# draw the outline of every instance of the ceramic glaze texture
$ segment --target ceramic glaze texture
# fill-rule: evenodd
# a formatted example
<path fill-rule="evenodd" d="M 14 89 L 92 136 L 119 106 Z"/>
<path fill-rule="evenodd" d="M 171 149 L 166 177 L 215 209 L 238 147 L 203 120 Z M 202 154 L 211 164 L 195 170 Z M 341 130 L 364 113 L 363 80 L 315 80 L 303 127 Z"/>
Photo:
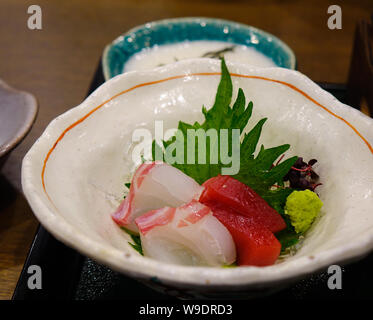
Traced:
<path fill-rule="evenodd" d="M 105 78 L 107 80 L 117 75 L 122 73 L 125 68 L 126 63 L 130 61 L 133 56 L 145 48 L 152 48 L 156 46 L 178 44 L 187 41 L 216 41 L 245 46 L 256 51 L 271 60 L 276 66 L 286 68 L 295 69 L 296 63 L 295 56 L 292 50 L 283 42 L 275 36 L 253 27 L 231 21 L 207 18 L 191 18 L 185 18 L 169 19 L 152 22 L 137 27 L 120 36 L 105 48 L 102 60 Z M 188 58 L 196 58 L 192 56 Z"/>
<path fill-rule="evenodd" d="M 36 117 L 37 111 L 37 103 L 34 96 L 26 92 L 19 91 L 7 85 L 4 81 L 0 80 L 0 167 L 4 162 L 6 157 L 12 149 L 16 147 L 19 144 L 29 131 Z"/>
<path fill-rule="evenodd" d="M 242 88 L 248 100 L 254 103 L 253 115 L 247 130 L 251 129 L 260 118 L 267 117 L 260 142 L 267 147 L 288 143 L 292 146 L 286 156 L 298 155 L 307 159 L 318 158 L 317 170 L 323 184 L 317 189 L 324 204 L 321 216 L 307 234 L 303 244 L 296 254 L 275 265 L 267 267 L 213 268 L 170 265 L 140 256 L 128 243 L 129 237 L 115 225 L 110 216 L 121 200 L 125 191 L 124 182 L 128 182 L 136 167 L 131 158 L 132 134 L 136 128 L 154 129 L 154 120 L 164 120 L 164 130 L 176 127 L 179 120 L 189 122 L 202 121 L 201 106 L 212 107 L 220 75 L 192 75 L 198 73 L 220 73 L 219 60 L 199 59 L 175 63 L 151 71 L 131 72 L 118 76 L 102 85 L 80 105 L 55 119 L 24 158 L 22 170 L 22 183 L 25 194 L 35 214 L 44 226 L 59 239 L 96 260 L 124 273 L 143 279 L 157 278 L 168 286 L 196 290 L 244 290 L 272 286 L 276 283 L 284 283 L 334 263 L 348 260 L 368 252 L 373 246 L 373 193 L 373 156 L 371 146 L 373 140 L 372 119 L 338 101 L 300 73 L 282 68 L 258 68 L 237 64 L 227 64 L 232 76 L 235 98 L 238 88 Z M 44 192 L 41 175 L 46 158 Z"/>
<path fill-rule="evenodd" d="M 185 41 L 178 43 L 169 45 L 155 46 L 151 48 L 145 48 L 131 57 L 124 66 L 123 72 L 133 71 L 136 70 L 140 71 L 153 69 L 153 68 L 177 61 L 194 58 L 204 57 L 206 54 L 220 52 L 227 50 L 224 54 L 224 59 L 229 62 L 234 62 L 252 65 L 260 67 L 277 67 L 272 60 L 259 52 L 256 49 L 241 45 L 230 45 L 225 42 L 217 41 Z"/>

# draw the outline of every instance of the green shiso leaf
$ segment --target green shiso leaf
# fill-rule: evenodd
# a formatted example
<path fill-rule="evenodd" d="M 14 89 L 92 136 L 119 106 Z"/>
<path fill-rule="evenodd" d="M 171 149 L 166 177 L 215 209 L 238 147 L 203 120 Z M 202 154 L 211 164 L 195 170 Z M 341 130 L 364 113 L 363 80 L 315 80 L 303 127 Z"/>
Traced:
<path fill-rule="evenodd" d="M 234 268 L 238 266 L 236 262 L 233 263 L 229 265 L 224 265 L 221 267 L 226 268 Z"/>
<path fill-rule="evenodd" d="M 141 240 L 140 236 L 135 234 L 135 233 L 128 229 L 124 227 L 122 227 L 120 228 L 128 234 L 129 234 L 133 242 L 134 243 L 128 242 L 137 252 L 139 252 L 142 256 L 143 254 Z"/>
<path fill-rule="evenodd" d="M 127 189 L 129 190 L 131 185 L 131 183 L 126 183 L 124 184 Z M 123 199 L 125 199 L 127 195 L 127 192 L 123 197 Z"/>
<path fill-rule="evenodd" d="M 281 252 L 283 252 L 288 248 L 293 246 L 299 242 L 299 235 L 295 232 L 293 228 L 289 227 L 291 228 L 288 228 L 279 232 L 275 235 L 281 244 Z"/>
<path fill-rule="evenodd" d="M 269 191 L 262 195 L 263 199 L 267 201 L 267 203 L 275 209 L 283 218 L 286 224 L 286 228 L 278 233 L 274 234 L 281 244 L 281 252 L 283 252 L 288 248 L 295 245 L 299 240 L 300 235 L 296 233 L 294 228 L 291 224 L 289 217 L 285 214 L 284 209 L 287 197 L 294 191 L 290 188 L 283 188 L 276 191 Z"/>
<path fill-rule="evenodd" d="M 283 217 L 286 224 L 286 229 L 276 233 L 275 235 L 281 244 L 281 253 L 285 252 L 287 248 L 291 247 L 298 243 L 299 241 L 300 234 L 296 233 L 294 228 L 291 224 L 290 220 L 288 216 L 284 214 L 284 210 L 282 207 L 280 211 L 278 211 L 282 216 Z"/>
<path fill-rule="evenodd" d="M 240 171 L 233 177 L 252 188 L 275 209 L 284 216 L 283 210 L 287 196 L 294 190 L 290 188 L 280 188 L 272 191 L 272 186 L 276 184 L 283 186 L 283 178 L 289 171 L 298 157 L 292 157 L 273 167 L 274 162 L 290 148 L 289 143 L 271 148 L 266 148 L 262 145 L 257 156 L 254 156 L 266 118 L 261 119 L 248 133 L 242 134 L 248 124 L 253 110 L 253 103 L 249 102 L 246 107 L 246 100 L 243 90 L 239 88 L 236 100 L 231 108 L 233 89 L 232 81 L 224 59 L 221 59 L 221 78 L 213 106 L 208 111 L 203 105 L 202 110 L 205 122 L 190 124 L 180 121 L 178 127 L 184 138 L 183 164 L 177 163 L 171 164 L 201 184 L 210 178 L 221 174 L 221 170 L 229 165 L 222 164 L 220 155 L 216 155 L 218 162 L 212 164 L 210 150 L 211 146 L 217 146 L 216 150 L 220 150 L 220 135 L 212 141 L 206 138 L 206 154 L 205 163 L 198 163 L 198 139 L 195 139 L 195 163 L 188 163 L 187 158 L 188 151 L 187 134 L 187 129 L 202 129 L 206 131 L 212 129 L 221 130 L 228 129 L 228 146 L 230 154 L 232 154 L 232 135 L 233 129 L 238 129 L 241 135 L 240 150 Z M 162 141 L 162 147 L 153 141 L 152 153 L 153 161 L 158 160 L 165 161 L 167 155 L 164 150 L 172 144 L 177 143 L 177 137 L 173 136 L 168 141 Z M 279 239 L 286 246 L 294 241 L 284 240 L 293 236 L 293 230 L 289 228 L 285 232 L 277 234 Z M 161 159 L 155 157 L 161 155 Z"/>

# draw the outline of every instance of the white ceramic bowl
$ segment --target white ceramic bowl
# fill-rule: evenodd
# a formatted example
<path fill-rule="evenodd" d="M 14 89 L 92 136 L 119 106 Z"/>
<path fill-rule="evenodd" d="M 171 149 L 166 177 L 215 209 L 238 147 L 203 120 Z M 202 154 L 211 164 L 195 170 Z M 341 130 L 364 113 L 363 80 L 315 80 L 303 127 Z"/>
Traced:
<path fill-rule="evenodd" d="M 164 121 L 165 130 L 177 126 L 178 120 L 189 121 L 202 120 L 201 105 L 212 106 L 219 80 L 220 64 L 215 60 L 198 59 L 179 62 L 147 72 L 132 72 L 117 76 L 101 86 L 81 104 L 53 120 L 24 158 L 22 169 L 22 183 L 25 194 L 35 214 L 45 228 L 60 240 L 84 254 L 122 273 L 145 281 L 150 285 L 184 296 L 217 297 L 247 296 L 260 292 L 273 290 L 332 264 L 346 262 L 368 253 L 373 247 L 373 151 L 371 145 L 373 141 L 373 120 L 358 111 L 343 104 L 299 72 L 278 68 L 258 68 L 235 64 L 228 64 L 232 76 L 235 96 L 239 87 L 243 88 L 247 99 L 253 101 L 254 109 L 250 127 L 263 117 L 268 117 L 260 142 L 269 147 L 284 143 L 292 144 L 286 156 L 298 155 L 308 159 L 315 158 L 319 160 L 317 169 L 323 184 L 318 190 L 324 203 L 321 216 L 308 233 L 302 246 L 296 254 L 273 266 L 261 267 L 217 268 L 176 266 L 142 257 L 128 245 L 129 236 L 115 225 L 110 216 L 122 198 L 125 183 L 135 168 L 130 155 L 132 131 L 136 128 L 143 127 L 153 129 L 155 119 Z"/>

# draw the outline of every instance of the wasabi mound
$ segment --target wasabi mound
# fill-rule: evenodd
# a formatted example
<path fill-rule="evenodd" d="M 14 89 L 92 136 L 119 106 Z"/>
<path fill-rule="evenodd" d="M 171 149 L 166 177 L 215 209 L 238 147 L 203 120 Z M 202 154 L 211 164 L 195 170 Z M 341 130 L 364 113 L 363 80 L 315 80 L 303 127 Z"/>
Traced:
<path fill-rule="evenodd" d="M 291 223 L 295 229 L 296 233 L 303 233 L 307 231 L 310 227 L 313 222 L 318 215 L 321 208 L 323 204 L 322 202 L 316 193 L 309 190 L 302 191 L 295 191 L 290 194 L 287 198 L 285 208 L 285 212 L 290 218 Z"/>

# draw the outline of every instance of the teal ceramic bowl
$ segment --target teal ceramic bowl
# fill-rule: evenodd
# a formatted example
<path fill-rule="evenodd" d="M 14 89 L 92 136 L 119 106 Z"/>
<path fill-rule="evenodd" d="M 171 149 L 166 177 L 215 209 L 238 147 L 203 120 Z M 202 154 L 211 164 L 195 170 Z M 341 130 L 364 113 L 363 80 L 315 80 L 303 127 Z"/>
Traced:
<path fill-rule="evenodd" d="M 173 44 L 186 41 L 197 41 L 201 40 L 220 41 L 238 45 L 244 45 L 248 47 L 252 47 L 272 60 L 276 66 L 291 69 L 296 69 L 296 59 L 292 50 L 282 41 L 273 35 L 251 26 L 226 20 L 206 18 L 191 18 L 184 18 L 168 19 L 148 23 L 134 28 L 120 36 L 105 48 L 102 61 L 105 79 L 107 80 L 119 74 L 123 73 L 124 66 L 132 56 L 145 48 L 150 48 L 157 45 Z"/>

